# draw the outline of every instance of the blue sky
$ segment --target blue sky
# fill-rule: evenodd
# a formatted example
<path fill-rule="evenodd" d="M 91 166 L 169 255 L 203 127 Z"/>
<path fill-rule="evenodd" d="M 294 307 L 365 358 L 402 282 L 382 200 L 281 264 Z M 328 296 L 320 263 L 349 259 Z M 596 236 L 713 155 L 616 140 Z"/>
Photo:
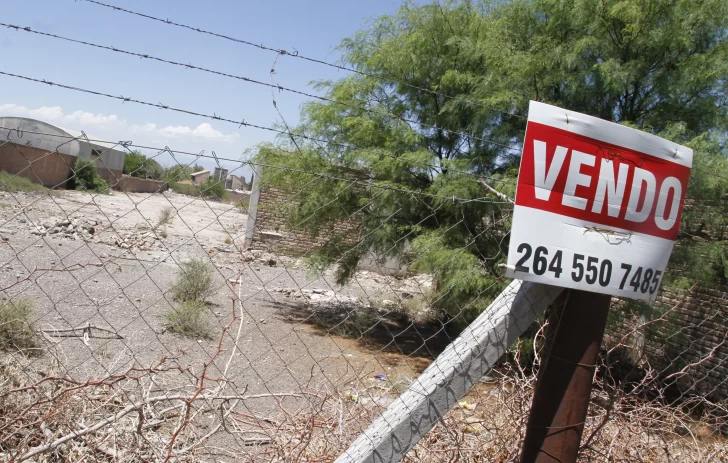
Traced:
<path fill-rule="evenodd" d="M 273 106 L 270 89 L 249 83 L 5 28 L 0 28 L 0 71 L 8 72 L 103 92 L 269 126 L 281 121 Z M 188 152 L 213 151 L 222 158 L 239 159 L 244 150 L 260 142 L 274 140 L 274 134 L 221 122 L 76 92 L 0 75 L 0 116 L 21 116 L 34 118 L 110 141 L 131 140 L 136 144 L 165 147 Z M 105 0 L 110 4 L 272 47 L 290 50 L 296 49 L 303 55 L 333 62 L 340 58 L 335 48 L 341 39 L 352 35 L 377 16 L 394 13 L 401 3 L 395 0 L 278 0 L 256 1 L 226 0 Z M 186 63 L 269 82 L 269 72 L 277 54 L 126 14 L 80 0 L 25 0 L 2 3 L 0 22 Z M 280 85 L 315 93 L 309 83 L 314 80 L 335 79 L 346 76 L 346 72 L 283 55 L 277 62 L 275 81 Z M 304 98 L 288 93 L 276 93 L 278 106 L 289 124 L 295 124 Z M 202 158 L 202 165 L 213 167 L 214 161 Z M 163 165 L 173 162 L 169 157 L 162 157 Z M 232 163 L 223 163 L 232 170 L 237 166 Z M 191 157 L 179 160 L 191 163 Z"/>

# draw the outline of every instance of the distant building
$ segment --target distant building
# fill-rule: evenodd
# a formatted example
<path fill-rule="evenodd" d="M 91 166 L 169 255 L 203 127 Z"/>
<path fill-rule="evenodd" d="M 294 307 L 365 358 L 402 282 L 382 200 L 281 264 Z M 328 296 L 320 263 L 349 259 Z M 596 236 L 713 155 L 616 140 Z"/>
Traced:
<path fill-rule="evenodd" d="M 244 180 L 238 176 L 234 175 L 228 175 L 226 182 L 226 189 L 233 190 L 242 190 L 246 189 L 246 185 Z"/>
<path fill-rule="evenodd" d="M 226 180 L 228 176 L 228 169 L 219 168 L 219 167 L 214 169 L 213 178 L 215 181 L 222 182 L 226 181 Z"/>
<path fill-rule="evenodd" d="M 191 179 L 193 184 L 198 185 L 206 182 L 210 177 L 210 171 L 208 170 L 205 170 L 194 173 L 191 174 Z"/>
<path fill-rule="evenodd" d="M 122 177 L 126 151 L 117 144 L 94 141 L 94 137 L 36 120 L 22 117 L 0 117 L 0 139 L 10 142 L 0 145 L 0 170 L 19 175 L 50 188 L 66 186 L 66 182 L 74 175 L 73 167 L 77 158 L 95 159 L 98 173 L 113 187 L 119 182 Z"/>

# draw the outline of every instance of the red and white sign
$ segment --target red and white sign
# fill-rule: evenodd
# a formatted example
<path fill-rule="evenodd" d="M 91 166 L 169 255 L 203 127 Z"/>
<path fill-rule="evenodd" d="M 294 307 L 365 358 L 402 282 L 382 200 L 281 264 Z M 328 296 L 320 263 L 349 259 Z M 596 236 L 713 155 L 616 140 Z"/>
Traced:
<path fill-rule="evenodd" d="M 506 273 L 509 277 L 596 292 L 648 300 L 655 298 L 677 235 L 692 163 L 692 150 L 656 136 L 597 118 L 531 101 L 517 189 Z"/>

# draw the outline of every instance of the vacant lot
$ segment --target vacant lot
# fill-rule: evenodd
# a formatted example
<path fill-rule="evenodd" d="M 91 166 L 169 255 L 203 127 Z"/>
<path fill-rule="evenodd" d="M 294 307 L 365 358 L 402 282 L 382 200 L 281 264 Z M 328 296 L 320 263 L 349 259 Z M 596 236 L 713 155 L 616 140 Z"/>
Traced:
<path fill-rule="evenodd" d="M 318 365 L 337 365 L 332 371 L 345 371 L 356 358 L 357 367 L 373 358 L 370 350 L 359 350 L 355 344 L 341 345 L 301 322 L 302 313 L 292 309 L 342 297 L 349 301 L 368 302 L 397 299 L 397 289 L 406 286 L 410 293 L 423 286 L 414 280 L 406 282 L 368 274 L 345 288 L 336 287 L 329 275 L 313 275 L 296 260 L 274 255 L 274 267 L 266 260 L 244 261 L 241 251 L 247 216 L 232 205 L 171 193 L 164 195 L 118 193 L 92 196 L 74 191 L 51 196 L 43 193 L 4 193 L 0 199 L 0 232 L 5 240 L 0 251 L 0 282 L 7 298 L 31 298 L 35 305 L 34 322 L 51 337 L 70 374 L 80 377 L 97 375 L 136 362 L 146 365 L 162 355 L 180 355 L 180 363 L 192 365 L 210 358 L 218 341 L 185 339 L 164 331 L 163 313 L 173 307 L 170 291 L 181 263 L 200 257 L 215 267 L 215 292 L 210 301 L 209 320 L 219 333 L 231 320 L 234 297 L 241 299 L 245 320 L 240 336 L 238 357 L 232 362 L 232 377 L 254 389 L 291 390 Z M 82 337 L 54 338 L 52 330 L 67 330 L 88 324 L 119 334 L 123 339 L 86 341 Z M 170 225 L 156 226 L 164 209 L 175 209 Z M 369 367 L 374 371 L 385 367 L 374 363 Z M 275 300 L 286 304 L 270 304 Z"/>
<path fill-rule="evenodd" d="M 138 454 L 151 461 L 166 461 L 170 455 L 184 461 L 309 461 L 335 458 L 449 341 L 447 335 L 432 322 L 424 301 L 432 283 L 428 275 L 402 279 L 361 272 L 345 288 L 334 285 L 332 274 L 311 272 L 300 259 L 241 250 L 247 216 L 234 206 L 173 193 L 92 195 L 75 192 L 0 193 L 0 288 L 5 301 L 29 300 L 36 342 L 27 350 L 10 349 L 0 353 L 0 427 L 0 462 L 16 454 L 35 461 L 76 460 L 132 461 Z M 462 407 L 452 412 L 417 446 L 418 458 L 429 461 L 461 455 L 463 459 L 508 460 L 517 454 L 528 411 L 533 377 L 514 371 L 506 375 L 495 374 L 473 390 Z M 696 461 L 720 455 L 726 444 L 709 428 L 674 410 L 618 402 L 612 411 L 613 424 L 599 425 L 607 412 L 596 407 L 590 414 L 587 431 L 601 430 L 586 457 L 598 456 L 604 451 L 643 461 Z M 167 330 L 165 314 L 180 307 L 171 294 L 182 264 L 200 258 L 212 268 L 214 289 L 202 315 L 211 332 L 210 337 L 186 338 Z M 689 429 L 694 439 L 680 436 L 679 429 Z"/>

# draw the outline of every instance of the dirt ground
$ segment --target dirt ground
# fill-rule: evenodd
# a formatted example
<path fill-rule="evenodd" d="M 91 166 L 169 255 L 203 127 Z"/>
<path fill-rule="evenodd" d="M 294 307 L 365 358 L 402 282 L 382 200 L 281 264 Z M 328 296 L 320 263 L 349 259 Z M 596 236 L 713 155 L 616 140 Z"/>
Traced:
<path fill-rule="evenodd" d="M 36 461 L 134 461 L 140 447 L 151 461 L 166 461 L 164 452 L 196 441 L 205 443 L 176 461 L 332 461 L 429 364 L 450 339 L 436 324 L 411 321 L 426 317 L 415 302 L 429 291 L 433 281 L 425 275 L 401 279 L 361 271 L 346 287 L 337 286 L 331 273 L 312 273 L 300 259 L 242 250 L 247 215 L 235 206 L 172 193 L 92 195 L 77 192 L 31 193 L 0 193 L 0 295 L 8 300 L 32 300 L 32 318 L 40 340 L 29 357 L 13 352 L 0 353 L 0 386 L 17 390 L 16 404 L 5 403 L 17 432 L 0 434 L 0 462 L 13 451 L 30 452 L 68 435 L 68 444 L 59 444 Z M 520 446 L 534 378 L 519 372 L 495 373 L 478 386 L 420 442 L 408 461 L 512 461 Z M 713 428 L 704 438 L 699 435 L 700 421 L 693 427 L 676 411 L 625 401 L 614 406 L 610 423 L 601 427 L 607 411 L 591 407 L 586 433 L 598 432 L 583 461 L 724 461 L 725 439 L 716 440 Z M 182 262 L 203 257 L 214 267 L 215 290 L 205 316 L 213 331 L 211 338 L 191 339 L 166 331 L 164 314 L 176 306 L 170 293 Z M 144 406 L 147 421 L 162 418 L 155 427 L 144 428 L 145 444 L 137 442 L 143 422 L 133 413 L 80 439 L 78 433 L 144 398 L 188 394 L 199 391 L 247 398 L 223 419 L 218 419 L 232 399 L 195 405 L 194 417 L 184 420 L 180 398 Z M 156 226 L 163 209 L 172 207 L 175 218 L 166 226 Z M 45 395 L 57 395 L 49 405 L 22 408 Z M 183 441 L 169 440 L 188 421 Z M 213 432 L 224 421 L 236 429 Z M 675 431 L 681 426 L 689 431 L 692 440 Z M 102 387 L 88 383 L 104 378 Z"/>
<path fill-rule="evenodd" d="M 43 354 L 33 363 L 42 371 L 53 359 L 68 376 L 81 380 L 120 371 L 134 364 L 146 367 L 164 356 L 177 358 L 176 363 L 197 372 L 217 353 L 218 336 L 233 318 L 233 301 L 237 296 L 242 301 L 243 319 L 237 349 L 226 376 L 240 389 L 251 393 L 296 392 L 312 382 L 332 388 L 344 387 L 352 379 L 381 373 L 407 383 L 428 364 L 434 352 L 429 345 L 412 341 L 418 334 L 414 325 L 405 333 L 395 324 L 383 330 L 390 335 L 389 342 L 379 343 L 359 336 L 340 337 L 317 325 L 316 299 L 345 299 L 351 303 L 369 305 L 377 301 L 395 300 L 424 288 L 419 281 L 402 281 L 365 272 L 346 287 L 336 287 L 330 274 L 313 274 L 298 260 L 275 255 L 275 266 L 269 266 L 265 260 L 244 261 L 241 252 L 247 215 L 233 205 L 173 193 L 159 194 L 114 193 L 110 195 L 92 195 L 77 192 L 47 193 L 0 193 L 0 286 L 4 297 L 11 299 L 27 298 L 33 301 L 35 327 L 44 331 Z M 175 306 L 169 293 L 181 263 L 194 257 L 206 258 L 215 266 L 215 292 L 210 301 L 208 320 L 214 328 L 214 339 L 187 339 L 165 331 L 163 314 Z M 223 337 L 222 354 L 209 367 L 210 378 L 220 374 L 233 348 L 237 326 Z M 176 212 L 170 225 L 153 230 L 162 209 L 172 207 Z M 81 331 L 61 331 L 92 325 L 90 338 L 85 340 Z M 294 298 L 284 292 L 295 290 L 305 297 Z M 167 378 L 173 388 L 177 380 Z M 122 339 L 104 339 L 118 335 Z"/>

